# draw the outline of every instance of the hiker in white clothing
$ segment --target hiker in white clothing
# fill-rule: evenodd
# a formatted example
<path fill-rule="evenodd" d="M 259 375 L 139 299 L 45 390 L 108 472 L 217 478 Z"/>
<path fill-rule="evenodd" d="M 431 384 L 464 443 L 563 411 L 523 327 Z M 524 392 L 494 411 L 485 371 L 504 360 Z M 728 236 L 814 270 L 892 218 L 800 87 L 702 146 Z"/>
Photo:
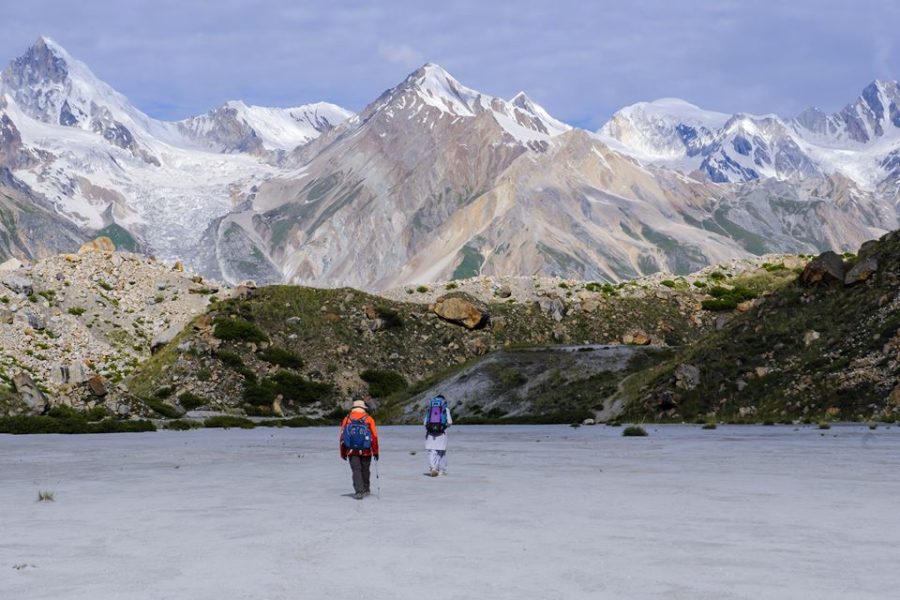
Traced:
<path fill-rule="evenodd" d="M 452 418 L 446 400 L 443 395 L 437 395 L 430 401 L 424 422 L 426 429 L 426 441 L 425 446 L 429 453 L 430 475 L 434 477 L 447 474 L 447 441 L 448 437 L 447 430 L 452 424 Z"/>

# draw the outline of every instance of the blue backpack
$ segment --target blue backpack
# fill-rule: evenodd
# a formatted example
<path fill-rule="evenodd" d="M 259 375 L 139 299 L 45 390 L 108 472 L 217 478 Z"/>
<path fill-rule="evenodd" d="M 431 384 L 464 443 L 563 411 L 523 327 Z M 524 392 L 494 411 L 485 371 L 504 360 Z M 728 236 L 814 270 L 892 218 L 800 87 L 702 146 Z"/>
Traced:
<path fill-rule="evenodd" d="M 444 396 L 438 395 L 431 400 L 426 420 L 426 432 L 433 435 L 442 435 L 448 426 L 447 419 L 447 404 Z"/>
<path fill-rule="evenodd" d="M 347 449 L 361 451 L 366 450 L 370 450 L 372 446 L 372 437 L 370 429 L 366 421 L 366 417 L 356 419 L 350 418 L 342 431 L 342 440 L 343 444 Z"/>

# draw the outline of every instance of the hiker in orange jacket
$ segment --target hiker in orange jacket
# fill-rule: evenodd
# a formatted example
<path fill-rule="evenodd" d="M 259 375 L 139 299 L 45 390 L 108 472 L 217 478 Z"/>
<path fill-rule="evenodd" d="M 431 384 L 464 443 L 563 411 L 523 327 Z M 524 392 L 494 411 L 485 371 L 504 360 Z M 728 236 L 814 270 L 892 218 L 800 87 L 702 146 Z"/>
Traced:
<path fill-rule="evenodd" d="M 342 421 L 340 433 L 340 455 L 343 460 L 349 460 L 355 494 L 354 498 L 359 500 L 370 494 L 370 469 L 372 457 L 377 461 L 379 457 L 379 447 L 377 429 L 375 421 L 367 412 L 367 406 L 365 400 L 355 400 L 350 412 Z"/>

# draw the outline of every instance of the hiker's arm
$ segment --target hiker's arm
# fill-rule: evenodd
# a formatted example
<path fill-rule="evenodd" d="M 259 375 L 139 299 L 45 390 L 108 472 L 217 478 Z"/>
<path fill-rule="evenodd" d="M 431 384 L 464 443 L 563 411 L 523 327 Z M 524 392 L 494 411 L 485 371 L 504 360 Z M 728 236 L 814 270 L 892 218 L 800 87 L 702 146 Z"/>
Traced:
<path fill-rule="evenodd" d="M 345 460 L 347 457 L 347 449 L 344 445 L 343 440 L 343 433 L 347 420 L 347 416 L 342 421 L 341 426 L 339 432 L 339 450 L 341 458 Z"/>
<path fill-rule="evenodd" d="M 379 440 L 378 436 L 377 427 L 374 419 L 369 416 L 369 423 L 372 434 L 372 455 L 377 459 L 379 456 Z"/>
<path fill-rule="evenodd" d="M 447 417 L 447 423 L 448 427 L 452 425 L 453 422 L 451 413 L 450 412 L 449 406 L 448 405 L 445 409 Z"/>

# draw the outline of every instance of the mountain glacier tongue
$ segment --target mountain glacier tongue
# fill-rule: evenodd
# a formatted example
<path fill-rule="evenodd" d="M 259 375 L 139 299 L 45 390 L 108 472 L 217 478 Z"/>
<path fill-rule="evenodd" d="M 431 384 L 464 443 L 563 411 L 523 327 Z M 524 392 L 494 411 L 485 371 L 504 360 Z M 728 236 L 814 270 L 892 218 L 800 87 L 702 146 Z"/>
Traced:
<path fill-rule="evenodd" d="M 551 275 L 613 281 L 662 270 L 683 273 L 714 262 L 769 252 L 816 252 L 826 249 L 855 250 L 861 242 L 897 225 L 897 198 L 900 187 L 900 115 L 896 82 L 875 82 L 838 114 L 806 111 L 795 119 L 710 112 L 676 99 L 637 104 L 619 111 L 596 135 L 568 126 L 521 92 L 509 101 L 468 88 L 435 63 L 423 65 L 356 115 L 332 104 L 318 103 L 288 108 L 259 107 L 233 101 L 190 119 L 170 123 L 149 118 L 52 41 L 42 37 L 0 75 L 0 183 L 4 217 L 0 257 L 73 249 L 83 240 L 104 232 L 115 235 L 118 243 L 189 263 L 217 277 L 380 289 L 413 283 L 486 275 Z M 45 230 L 42 243 L 7 223 L 31 223 Z"/>

